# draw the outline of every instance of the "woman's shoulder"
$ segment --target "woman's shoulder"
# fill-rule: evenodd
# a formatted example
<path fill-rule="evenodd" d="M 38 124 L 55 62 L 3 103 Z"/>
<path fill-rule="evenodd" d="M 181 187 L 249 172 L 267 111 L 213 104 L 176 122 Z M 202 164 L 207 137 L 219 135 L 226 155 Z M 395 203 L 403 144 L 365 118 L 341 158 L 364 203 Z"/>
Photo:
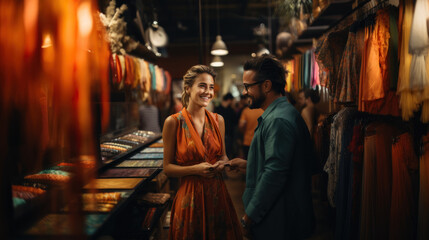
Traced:
<path fill-rule="evenodd" d="M 172 125 L 177 125 L 183 117 L 181 112 L 179 112 L 174 114 L 173 114 L 169 116 L 165 119 L 165 124 Z"/>
<path fill-rule="evenodd" d="M 210 114 L 215 121 L 217 122 L 222 121 L 223 123 L 224 118 L 223 120 L 223 116 L 217 113 L 212 112 L 207 110 L 208 114 Z"/>
<path fill-rule="evenodd" d="M 176 113 L 169 116 L 169 117 L 168 116 L 166 120 L 169 118 L 176 120 L 177 121 L 183 118 L 183 116 L 182 111 L 180 111 Z"/>

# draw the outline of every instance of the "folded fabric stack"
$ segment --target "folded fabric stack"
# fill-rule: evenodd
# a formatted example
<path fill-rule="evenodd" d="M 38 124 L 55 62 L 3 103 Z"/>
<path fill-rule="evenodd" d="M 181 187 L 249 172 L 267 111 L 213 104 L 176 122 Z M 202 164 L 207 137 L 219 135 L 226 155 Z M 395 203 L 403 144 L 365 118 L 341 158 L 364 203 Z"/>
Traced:
<path fill-rule="evenodd" d="M 170 198 L 170 194 L 166 193 L 154 193 L 148 192 L 150 193 L 146 193 L 142 198 L 143 203 L 150 205 L 162 205 L 166 203 Z"/>
<path fill-rule="evenodd" d="M 85 193 L 82 195 L 83 205 L 83 210 L 86 211 L 104 212 L 108 212 L 112 210 L 120 200 L 121 198 L 121 193 L 119 192 L 107 192 L 105 193 Z"/>
<path fill-rule="evenodd" d="M 24 179 L 31 181 L 44 183 L 48 184 L 59 185 L 69 182 L 70 178 L 70 173 L 60 170 L 44 170 L 36 174 L 29 175 L 24 177 Z"/>

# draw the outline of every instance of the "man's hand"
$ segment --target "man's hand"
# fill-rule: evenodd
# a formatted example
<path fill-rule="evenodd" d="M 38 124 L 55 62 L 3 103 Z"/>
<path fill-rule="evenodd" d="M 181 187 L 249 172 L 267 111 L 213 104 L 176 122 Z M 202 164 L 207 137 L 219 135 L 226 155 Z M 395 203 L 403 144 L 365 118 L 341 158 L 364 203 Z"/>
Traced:
<path fill-rule="evenodd" d="M 253 222 L 250 217 L 246 214 L 242 217 L 241 221 L 243 229 L 244 236 L 249 239 L 253 239 L 252 238 L 250 230 L 253 223 Z"/>
<path fill-rule="evenodd" d="M 231 160 L 224 166 L 228 166 L 229 164 L 229 170 L 232 171 L 241 172 L 245 173 L 246 171 L 247 165 L 247 161 L 243 159 L 239 158 L 235 158 Z"/>

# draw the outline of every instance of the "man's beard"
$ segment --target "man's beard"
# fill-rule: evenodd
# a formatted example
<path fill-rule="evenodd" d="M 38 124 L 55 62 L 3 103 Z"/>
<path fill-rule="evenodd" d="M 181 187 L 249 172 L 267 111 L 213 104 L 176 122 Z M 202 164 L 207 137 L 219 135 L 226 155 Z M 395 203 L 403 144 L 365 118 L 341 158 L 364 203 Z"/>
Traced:
<path fill-rule="evenodd" d="M 261 108 L 261 107 L 264 102 L 266 98 L 265 96 L 261 94 L 258 98 L 252 97 L 254 96 L 248 96 L 250 95 L 246 96 L 251 99 L 251 103 L 249 104 L 249 108 L 252 109 L 256 109 Z"/>

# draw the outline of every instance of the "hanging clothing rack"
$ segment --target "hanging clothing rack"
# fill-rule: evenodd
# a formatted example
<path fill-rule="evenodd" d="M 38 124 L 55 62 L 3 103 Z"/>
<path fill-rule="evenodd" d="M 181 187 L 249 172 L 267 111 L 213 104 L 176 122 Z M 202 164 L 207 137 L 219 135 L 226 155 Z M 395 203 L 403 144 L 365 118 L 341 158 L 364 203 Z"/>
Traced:
<path fill-rule="evenodd" d="M 356 21 L 359 20 L 363 20 L 367 18 L 369 16 L 376 13 L 377 11 L 386 7 L 389 5 L 388 0 L 381 0 L 383 1 L 375 0 L 370 0 L 360 4 L 356 7 L 349 13 L 339 20 L 328 29 L 325 33 L 325 34 L 329 34 L 331 32 L 338 31 L 350 26 L 352 24 Z"/>

